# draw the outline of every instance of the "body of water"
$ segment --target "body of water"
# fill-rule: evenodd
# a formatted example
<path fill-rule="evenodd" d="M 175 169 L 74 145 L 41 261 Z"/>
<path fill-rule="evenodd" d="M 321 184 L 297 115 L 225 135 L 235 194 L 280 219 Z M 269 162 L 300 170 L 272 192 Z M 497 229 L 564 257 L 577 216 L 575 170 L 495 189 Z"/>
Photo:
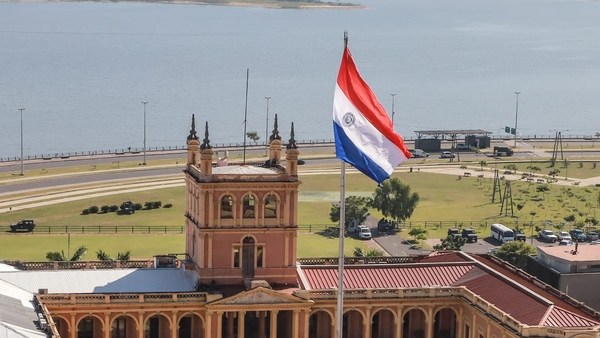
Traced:
<path fill-rule="evenodd" d="M 515 126 L 515 91 L 520 91 L 518 126 L 523 135 L 553 135 L 555 130 L 563 130 L 565 134 L 592 135 L 600 130 L 600 26 L 598 1 L 560 0 L 366 0 L 367 10 L 285 10 L 239 7 L 129 3 L 36 3 L 0 2 L 0 157 L 20 155 L 20 118 L 18 108 L 23 107 L 24 155 L 143 147 L 143 103 L 146 99 L 147 146 L 183 145 L 188 134 L 191 114 L 195 113 L 200 126 L 209 120 L 212 143 L 242 142 L 247 67 L 250 71 L 248 110 L 248 130 L 256 130 L 264 141 L 266 124 L 266 97 L 269 97 L 270 125 L 274 112 L 279 114 L 282 137 L 288 139 L 290 122 L 295 121 L 296 139 L 331 139 L 333 91 L 343 47 L 343 30 L 349 30 L 351 49 L 362 75 L 389 111 L 393 102 L 390 93 L 395 93 L 395 128 L 407 138 L 415 136 L 414 130 L 443 129 L 484 129 L 499 135 L 504 126 Z"/>

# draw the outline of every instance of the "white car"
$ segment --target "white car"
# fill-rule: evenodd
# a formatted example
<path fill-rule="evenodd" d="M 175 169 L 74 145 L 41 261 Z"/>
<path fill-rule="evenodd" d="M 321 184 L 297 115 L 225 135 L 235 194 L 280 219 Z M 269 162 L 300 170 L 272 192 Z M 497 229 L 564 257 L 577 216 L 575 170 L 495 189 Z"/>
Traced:
<path fill-rule="evenodd" d="M 455 156 L 455 154 L 451 152 L 447 151 L 445 151 L 441 153 L 440 158 L 454 158 Z"/>
<path fill-rule="evenodd" d="M 369 228 L 365 226 L 359 226 L 358 231 L 358 237 L 361 239 L 370 239 L 373 237 Z"/>
<path fill-rule="evenodd" d="M 562 241 L 563 240 L 573 241 L 569 233 L 564 231 L 559 231 L 557 235 L 558 239 Z"/>
<path fill-rule="evenodd" d="M 558 239 L 556 235 L 555 236 L 552 230 L 541 230 L 539 233 L 539 239 L 543 241 L 554 243 L 557 242 Z"/>

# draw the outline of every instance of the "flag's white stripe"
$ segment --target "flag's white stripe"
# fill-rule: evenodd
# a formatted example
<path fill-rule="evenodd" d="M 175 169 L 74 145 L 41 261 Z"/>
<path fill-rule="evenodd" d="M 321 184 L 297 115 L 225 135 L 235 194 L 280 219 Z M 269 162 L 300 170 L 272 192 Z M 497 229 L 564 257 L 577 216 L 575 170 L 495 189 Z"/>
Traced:
<path fill-rule="evenodd" d="M 399 148 L 395 144 L 391 142 L 365 118 L 346 96 L 337 83 L 336 84 L 334 98 L 334 122 L 344 129 L 347 136 L 351 139 L 355 146 L 390 175 L 396 166 L 407 159 Z M 343 122 L 343 117 L 348 112 L 353 113 L 355 118 L 354 124 L 350 126 L 346 126 Z"/>

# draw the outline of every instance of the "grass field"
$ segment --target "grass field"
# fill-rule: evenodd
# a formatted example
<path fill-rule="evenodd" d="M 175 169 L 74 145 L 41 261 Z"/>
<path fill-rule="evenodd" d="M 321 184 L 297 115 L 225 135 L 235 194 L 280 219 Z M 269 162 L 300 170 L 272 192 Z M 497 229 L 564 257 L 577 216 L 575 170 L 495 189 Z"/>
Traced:
<path fill-rule="evenodd" d="M 547 219 L 554 224 L 565 223 L 567 228 L 573 225 L 564 221 L 565 216 L 574 215 L 577 222 L 582 222 L 587 218 L 596 216 L 599 200 L 599 189 L 595 187 L 565 187 L 513 180 L 511 186 L 514 215 L 500 215 L 501 202 L 496 194 L 496 203 L 491 203 L 493 188 L 493 180 L 474 177 L 462 177 L 413 171 L 394 174 L 420 195 L 420 202 L 411 218 L 406 222 L 406 226 L 421 226 L 425 222 L 455 222 L 466 226 L 472 223 L 479 231 L 478 224 L 499 222 L 512 227 L 531 223 L 545 228 Z M 35 219 L 38 225 L 49 226 L 77 225 L 82 226 L 133 226 L 137 225 L 180 226 L 184 224 L 185 187 L 177 187 L 95 198 L 0 214 L 0 224 L 7 225 L 26 218 Z M 83 245 L 88 246 L 90 254 L 101 248 L 113 256 L 118 251 L 131 250 L 133 257 L 148 257 L 158 253 L 183 252 L 183 235 L 128 235 L 124 236 L 94 235 L 72 236 L 71 249 L 76 248 L 79 238 Z M 329 213 L 331 206 L 339 197 L 339 175 L 307 175 L 301 177 L 298 221 L 300 225 L 331 224 Z M 2 233 L 0 237 L 0 258 L 43 260 L 47 251 L 66 250 L 65 235 L 39 235 Z M 92 205 L 118 205 L 127 200 L 142 203 L 149 201 L 160 201 L 173 204 L 173 207 L 139 211 L 132 215 L 103 214 L 81 215 L 81 210 Z M 337 255 L 337 240 L 311 233 L 300 233 L 298 256 L 303 257 Z M 348 174 L 347 179 L 347 196 L 354 194 L 369 197 L 377 186 L 362 174 Z M 428 229 L 430 238 L 445 236 L 447 228 L 430 225 Z M 596 170 L 589 161 L 580 168 L 582 175 L 591 175 Z M 371 214 L 377 218 L 383 217 L 377 210 L 371 210 Z M 569 173 L 579 167 L 573 162 L 569 168 Z M 505 188 L 503 180 L 499 188 L 504 194 Z M 519 167 L 527 167 L 530 163 L 518 163 Z M 351 252 L 356 243 L 346 245 Z M 541 191 L 539 187 L 547 187 L 548 191 Z M 488 232 L 482 228 L 479 232 Z"/>

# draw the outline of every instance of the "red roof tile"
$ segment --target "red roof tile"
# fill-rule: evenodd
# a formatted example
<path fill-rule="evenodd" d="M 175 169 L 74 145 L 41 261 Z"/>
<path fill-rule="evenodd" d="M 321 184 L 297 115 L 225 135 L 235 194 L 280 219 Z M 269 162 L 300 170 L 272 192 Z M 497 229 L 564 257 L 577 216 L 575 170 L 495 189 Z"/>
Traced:
<path fill-rule="evenodd" d="M 450 286 L 475 266 L 471 264 L 451 265 L 415 265 L 411 264 L 407 265 L 364 266 L 366 265 L 346 266 L 344 272 L 344 288 L 351 289 L 392 288 L 403 288 L 433 286 Z M 303 266 L 302 271 L 306 279 L 307 285 L 303 285 L 306 290 L 337 288 L 338 280 L 338 274 L 337 267 L 333 266 L 329 267 L 319 266 Z"/>
<path fill-rule="evenodd" d="M 558 327 L 593 327 L 598 325 L 598 322 L 593 321 L 561 308 L 559 307 L 553 306 L 550 310 L 549 314 L 541 324 L 545 326 Z"/>

